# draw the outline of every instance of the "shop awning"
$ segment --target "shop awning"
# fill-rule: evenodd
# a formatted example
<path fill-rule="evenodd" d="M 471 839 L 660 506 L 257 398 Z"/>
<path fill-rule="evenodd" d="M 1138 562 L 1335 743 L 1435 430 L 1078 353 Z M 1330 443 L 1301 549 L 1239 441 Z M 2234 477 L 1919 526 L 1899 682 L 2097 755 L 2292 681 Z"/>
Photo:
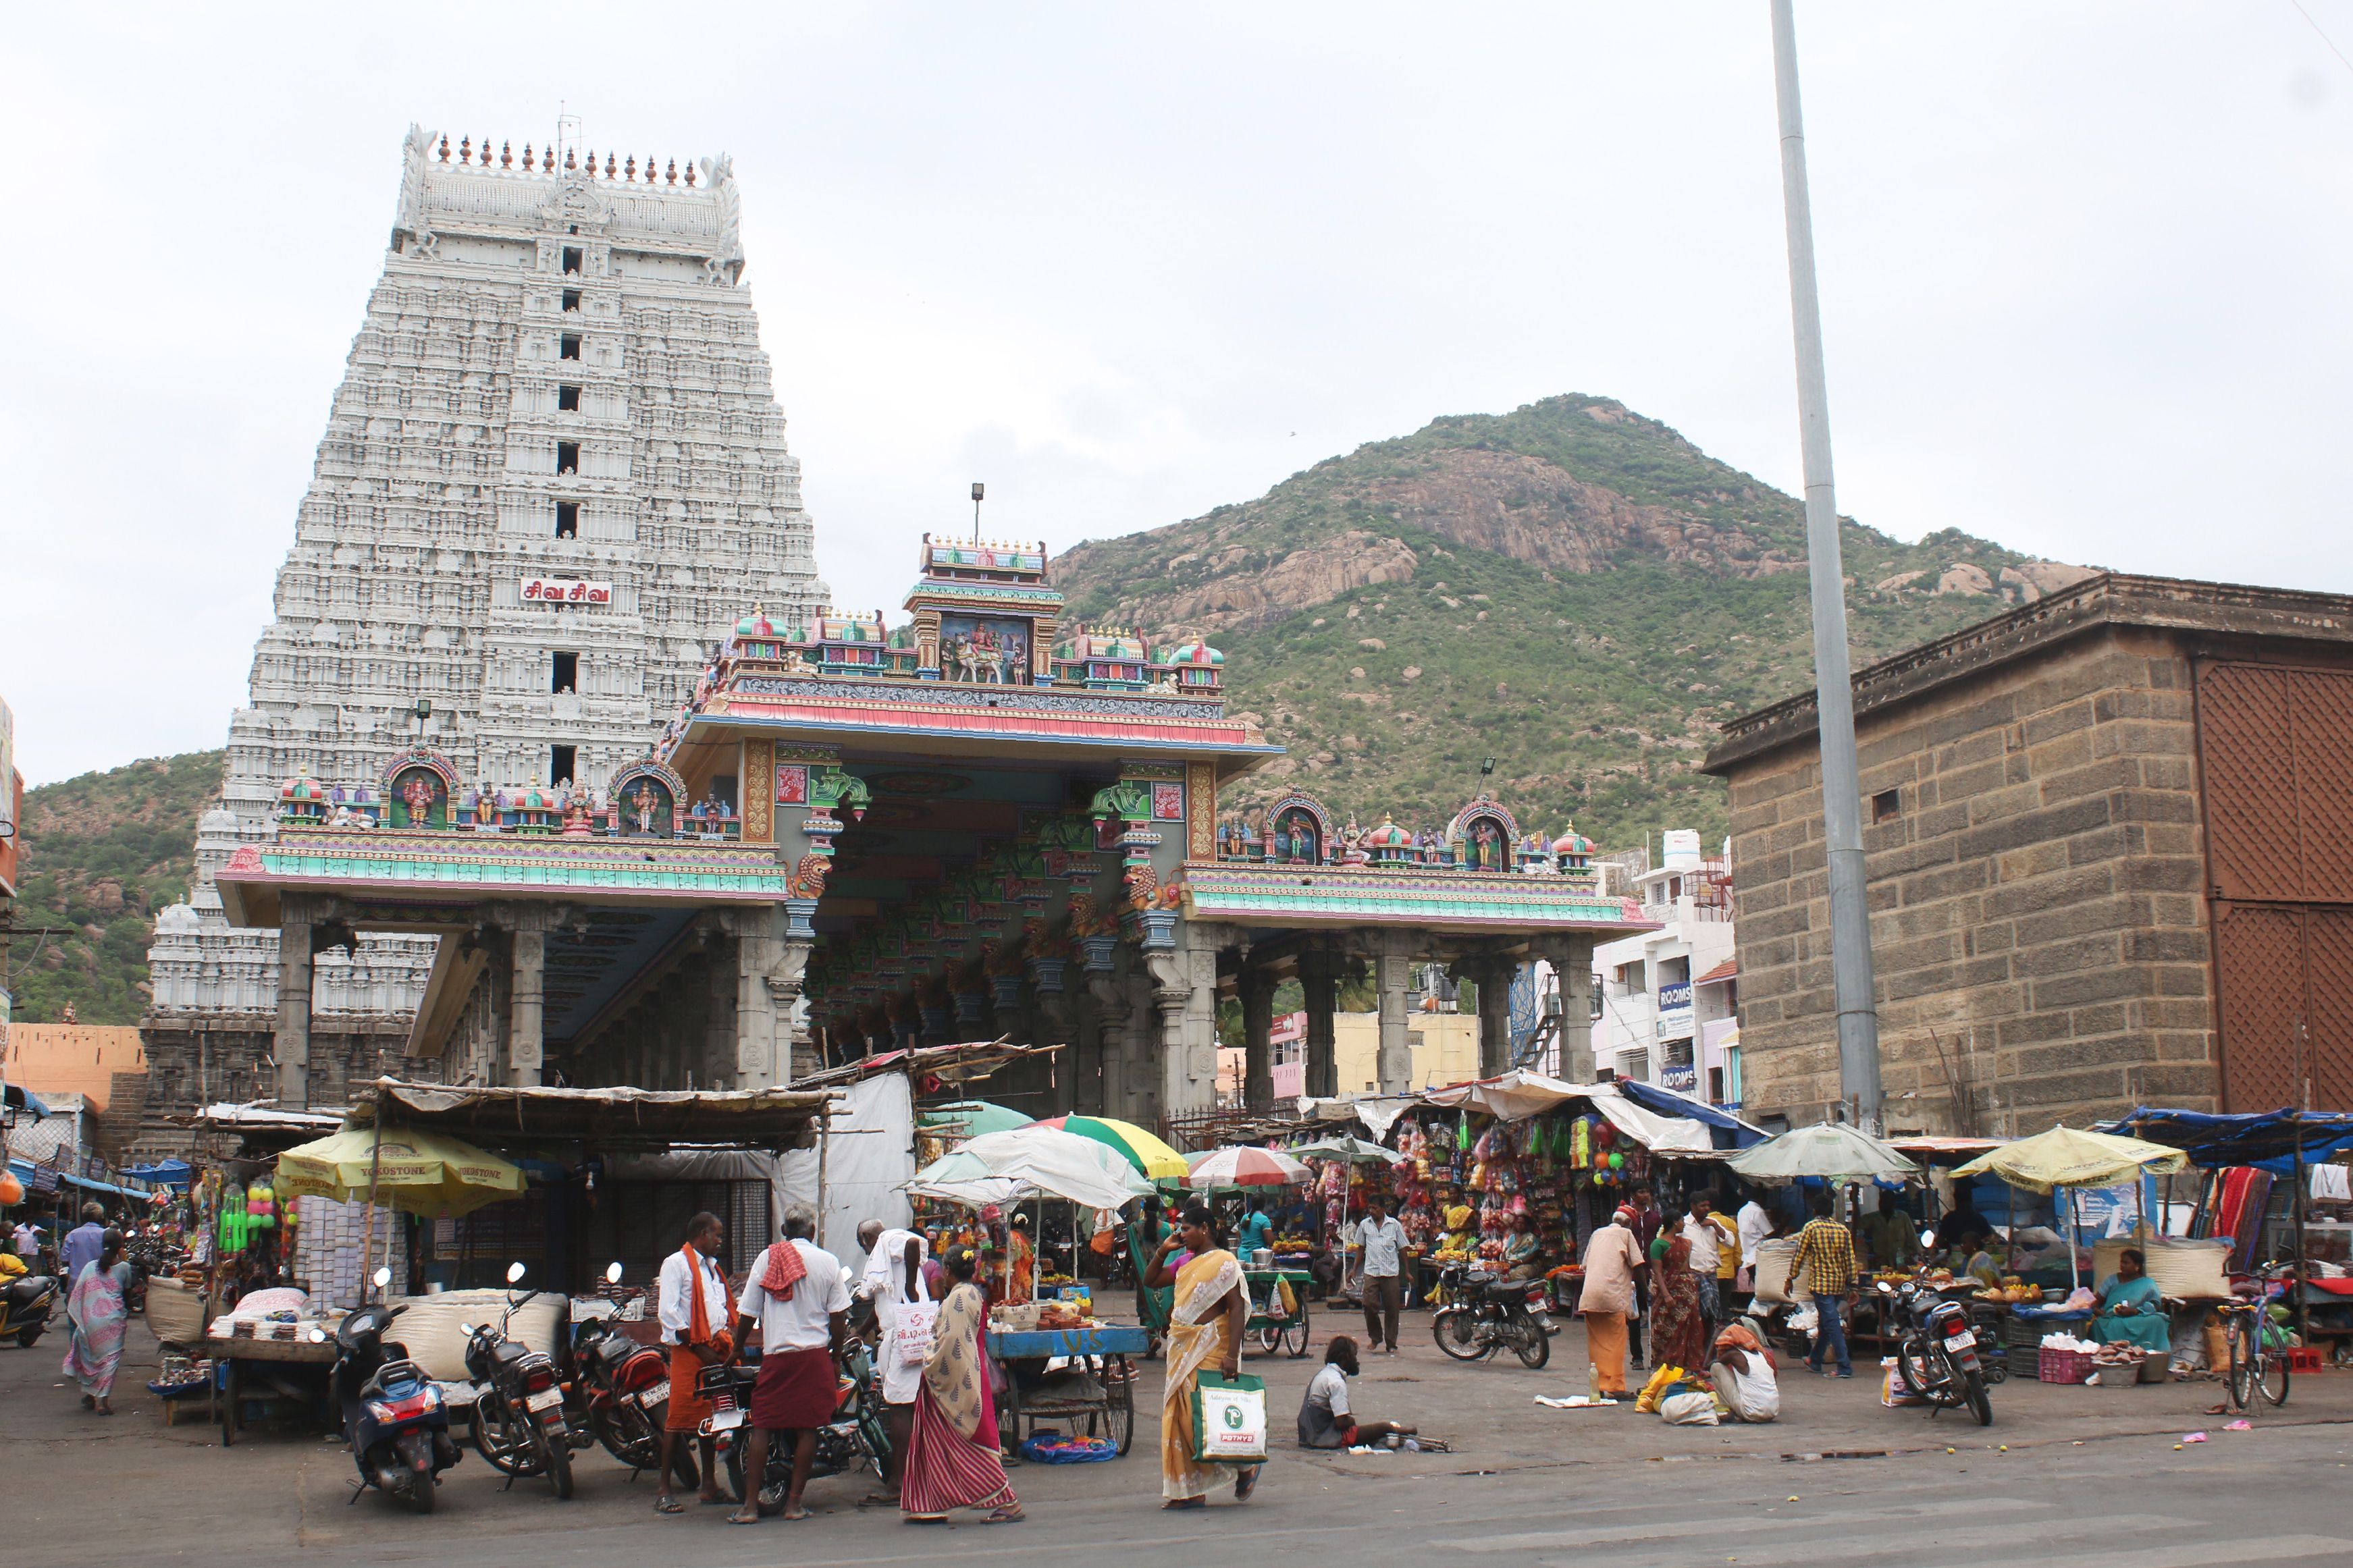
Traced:
<path fill-rule="evenodd" d="M 8 1110 L 27 1111 L 37 1121 L 50 1114 L 45 1104 L 31 1092 L 19 1084 L 9 1083 L 0 1086 L 0 1107 Z"/>
<path fill-rule="evenodd" d="M 1641 1080 L 1621 1078 L 1613 1080 L 1618 1090 L 1635 1103 L 1665 1115 L 1685 1117 L 1697 1121 L 1722 1135 L 1715 1140 L 1716 1147 L 1743 1150 L 1765 1141 L 1769 1135 L 1765 1131 L 1694 1097 Z"/>
<path fill-rule="evenodd" d="M 1716 1148 L 1708 1125 L 1686 1115 L 1660 1113 L 1630 1099 L 1617 1083 L 1579 1085 L 1517 1068 L 1501 1076 L 1430 1091 L 1422 1098 L 1427 1104 L 1483 1111 L 1507 1121 L 1525 1120 L 1577 1100 L 1586 1101 L 1620 1131 L 1654 1152 L 1676 1154 L 1712 1154 Z"/>
<path fill-rule="evenodd" d="M 2305 1163 L 2325 1160 L 2353 1144 L 2353 1113 L 2284 1110 L 2257 1113 L 2220 1114 L 2143 1107 L 2099 1129 L 2104 1132 L 2126 1134 L 2185 1151 L 2191 1161 L 2201 1166 L 2257 1165 L 2283 1174 L 2292 1167 L 2300 1145 Z"/>
<path fill-rule="evenodd" d="M 2179 1151 L 2139 1139 L 2057 1126 L 2044 1132 L 2004 1144 L 1955 1169 L 1955 1176 L 1991 1173 L 2011 1186 L 2044 1194 L 2060 1188 L 2108 1187 L 2130 1182 L 2144 1174 L 2167 1174 L 2188 1164 L 2187 1156 Z"/>
<path fill-rule="evenodd" d="M 622 1087 L 586 1089 L 448 1086 L 406 1082 L 385 1078 L 355 1091 L 348 1121 L 353 1126 L 371 1126 L 381 1115 L 386 1124 L 433 1129 L 492 1147 L 550 1141 L 579 1141 L 600 1152 L 649 1152 L 681 1145 L 715 1144 L 780 1151 L 813 1147 L 816 1121 L 836 1100 L 828 1092 L 772 1089 L 735 1091 L 649 1090 Z"/>

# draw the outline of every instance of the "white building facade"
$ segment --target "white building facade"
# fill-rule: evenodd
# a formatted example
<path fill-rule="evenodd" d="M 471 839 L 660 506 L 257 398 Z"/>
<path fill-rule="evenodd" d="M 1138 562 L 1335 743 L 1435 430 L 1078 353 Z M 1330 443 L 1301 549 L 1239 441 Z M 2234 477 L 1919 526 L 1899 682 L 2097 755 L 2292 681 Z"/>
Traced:
<path fill-rule="evenodd" d="M 187 904 L 163 912 L 150 955 L 153 1029 L 268 1026 L 277 993 L 278 936 L 226 925 L 212 876 L 238 847 L 269 837 L 281 786 L 299 773 L 338 783 L 374 777 L 396 752 L 423 742 L 448 756 L 471 784 L 601 784 L 618 765 L 641 755 L 693 687 L 718 638 L 755 603 L 780 621 L 823 605 L 808 519 L 744 275 L 740 192 L 725 155 L 679 169 L 567 148 L 501 152 L 410 128 L 388 250 L 334 400 L 251 669 L 248 704 L 231 715 L 222 795 L 199 825 L 196 884 Z M 406 1028 L 432 956 L 430 941 L 387 938 L 318 956 L 314 1013 L 360 1029 Z"/>
<path fill-rule="evenodd" d="M 1705 858 L 1696 832 L 1676 829 L 1663 834 L 1662 863 L 1634 878 L 1644 917 L 1663 922 L 1660 931 L 1595 947 L 1593 1050 L 1597 1068 L 1727 1104 L 1739 1100 L 1736 1037 L 1726 1050 L 1725 1030 L 1735 946 L 1728 843 L 1723 858 Z"/>

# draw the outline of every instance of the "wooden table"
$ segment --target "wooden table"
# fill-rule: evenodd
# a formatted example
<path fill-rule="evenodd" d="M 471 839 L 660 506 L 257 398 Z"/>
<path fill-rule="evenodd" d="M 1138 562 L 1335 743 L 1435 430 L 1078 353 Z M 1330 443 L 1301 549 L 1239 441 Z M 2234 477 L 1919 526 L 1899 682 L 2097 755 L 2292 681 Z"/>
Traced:
<path fill-rule="evenodd" d="M 250 1364 L 332 1368 L 339 1352 L 332 1337 L 316 1342 L 306 1337 L 311 1325 L 304 1324 L 304 1338 L 290 1340 L 207 1334 L 203 1344 L 215 1363 L 212 1389 L 213 1412 L 220 1425 L 224 1447 L 232 1446 L 242 1429 L 240 1405 L 244 1396 L 245 1367 Z"/>

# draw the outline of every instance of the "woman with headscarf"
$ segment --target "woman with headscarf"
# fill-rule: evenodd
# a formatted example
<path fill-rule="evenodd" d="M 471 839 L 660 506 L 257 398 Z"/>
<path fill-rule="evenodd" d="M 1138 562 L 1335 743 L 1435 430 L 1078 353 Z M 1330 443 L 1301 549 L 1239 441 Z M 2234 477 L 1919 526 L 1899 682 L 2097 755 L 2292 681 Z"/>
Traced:
<path fill-rule="evenodd" d="M 78 1379 L 82 1388 L 81 1405 L 101 1415 L 111 1415 L 110 1396 L 122 1356 L 128 1312 L 125 1292 L 133 1277 L 133 1267 L 123 1258 L 123 1235 L 119 1229 L 104 1230 L 99 1257 L 82 1266 L 73 1283 L 66 1309 L 72 1334 L 62 1369 Z"/>
<path fill-rule="evenodd" d="M 1006 1300 L 1008 1304 L 1020 1305 L 1031 1301 L 1035 1296 L 1036 1249 L 1029 1232 L 1029 1217 L 1018 1213 L 1011 1218 L 1008 1234 L 1008 1269 Z"/>
<path fill-rule="evenodd" d="M 1173 1303 L 1167 1341 L 1161 1447 L 1165 1509 L 1206 1508 L 1208 1490 L 1220 1479 L 1220 1467 L 1198 1460 L 1193 1406 L 1200 1373 L 1214 1365 L 1228 1377 L 1240 1376 L 1240 1350 L 1248 1318 L 1248 1297 L 1240 1263 L 1232 1253 L 1219 1247 L 1209 1209 L 1197 1202 L 1185 1207 L 1178 1232 L 1162 1240 L 1150 1260 L 1145 1284 L 1154 1289 L 1173 1287 Z M 1262 1466 L 1251 1465 L 1237 1470 L 1235 1500 L 1247 1501 L 1256 1488 Z M 1181 1245 L 1190 1256 L 1181 1268 L 1172 1267 L 1169 1255 Z"/>
<path fill-rule="evenodd" d="M 1644 1261 L 1632 1228 L 1633 1210 L 1622 1205 L 1615 1211 L 1610 1222 L 1594 1232 L 1586 1247 L 1584 1278 L 1577 1311 L 1585 1320 L 1596 1394 L 1606 1396 L 1626 1394 L 1627 1321 L 1635 1306 L 1634 1280 Z"/>
<path fill-rule="evenodd" d="M 1701 1310 L 1698 1277 L 1691 1267 L 1691 1241 L 1680 1228 L 1662 1228 L 1652 1244 L 1651 1289 L 1653 1318 L 1650 1352 L 1651 1368 L 1676 1366 L 1695 1372 L 1705 1367 L 1707 1349 L 1706 1322 Z"/>
<path fill-rule="evenodd" d="M 990 1508 L 984 1523 L 1015 1522 L 1026 1517 L 1005 1472 L 986 1345 L 987 1300 L 975 1279 L 979 1266 L 972 1247 L 958 1245 L 942 1259 L 950 1285 L 936 1316 L 933 1348 L 925 1362 L 915 1402 L 911 1440 L 902 1476 L 900 1501 L 908 1523 L 940 1523 L 958 1507 Z"/>

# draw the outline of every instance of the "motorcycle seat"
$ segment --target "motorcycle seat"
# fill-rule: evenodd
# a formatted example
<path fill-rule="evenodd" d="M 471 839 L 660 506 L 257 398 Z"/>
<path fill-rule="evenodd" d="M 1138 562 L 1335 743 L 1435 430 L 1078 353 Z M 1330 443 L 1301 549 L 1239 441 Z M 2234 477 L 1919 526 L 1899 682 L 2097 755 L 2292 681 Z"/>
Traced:
<path fill-rule="evenodd" d="M 423 1369 L 413 1361 L 400 1359 L 388 1362 L 373 1374 L 363 1386 L 363 1398 L 385 1398 L 389 1391 L 399 1390 L 391 1396 L 404 1397 L 430 1380 Z"/>
<path fill-rule="evenodd" d="M 39 1275 L 27 1275 L 11 1280 L 6 1287 L 5 1299 L 11 1303 L 28 1303 L 54 1289 L 54 1281 L 50 1277 Z"/>

